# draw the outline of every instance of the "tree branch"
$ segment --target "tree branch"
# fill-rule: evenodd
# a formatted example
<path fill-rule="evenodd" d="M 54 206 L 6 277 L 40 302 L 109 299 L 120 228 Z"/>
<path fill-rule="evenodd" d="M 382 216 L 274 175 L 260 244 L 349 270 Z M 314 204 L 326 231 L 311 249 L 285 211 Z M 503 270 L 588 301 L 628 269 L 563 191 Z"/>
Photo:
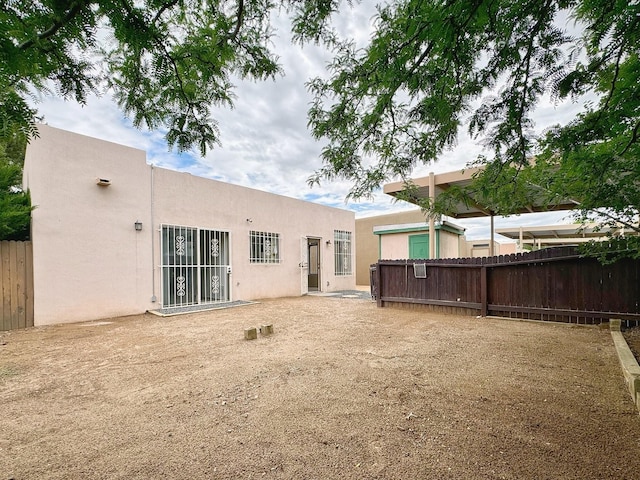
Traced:
<path fill-rule="evenodd" d="M 229 39 L 232 41 L 235 41 L 240 31 L 243 22 L 244 12 L 244 0 L 239 0 L 237 14 L 236 26 Z"/>
<path fill-rule="evenodd" d="M 623 156 L 629 149 L 633 144 L 637 142 L 638 138 L 638 134 L 640 129 L 640 121 L 638 121 L 635 126 L 632 133 L 632 136 L 625 148 L 624 148 L 622 152 L 620 152 L 619 156 Z"/>
<path fill-rule="evenodd" d="M 151 23 L 154 24 L 157 22 L 164 12 L 172 8 L 176 5 L 178 4 L 179 0 L 171 0 L 163 5 L 158 11 L 154 17 Z"/>
<path fill-rule="evenodd" d="M 70 9 L 66 14 L 66 15 L 59 20 L 54 22 L 52 26 L 40 34 L 34 39 L 27 40 L 18 47 L 21 50 L 25 50 L 33 46 L 38 41 L 44 40 L 53 36 L 63 27 L 67 24 L 85 7 L 90 4 L 83 0 L 78 0 Z"/>

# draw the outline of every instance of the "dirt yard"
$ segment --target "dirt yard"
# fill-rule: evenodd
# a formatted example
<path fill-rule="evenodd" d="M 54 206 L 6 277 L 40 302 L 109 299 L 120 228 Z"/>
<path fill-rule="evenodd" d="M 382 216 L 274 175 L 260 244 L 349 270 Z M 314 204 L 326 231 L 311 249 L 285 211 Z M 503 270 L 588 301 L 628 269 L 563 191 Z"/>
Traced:
<path fill-rule="evenodd" d="M 96 322 L 0 333 L 0 479 L 304 479 L 637 479 L 640 471 L 640 418 L 626 390 L 609 331 L 597 328 L 436 315 L 414 310 L 379 309 L 370 301 L 346 298 L 308 297 L 268 301 L 236 308 L 165 318 L 146 315 Z M 244 327 L 273 323 L 275 334 L 250 341 L 243 340 Z"/>

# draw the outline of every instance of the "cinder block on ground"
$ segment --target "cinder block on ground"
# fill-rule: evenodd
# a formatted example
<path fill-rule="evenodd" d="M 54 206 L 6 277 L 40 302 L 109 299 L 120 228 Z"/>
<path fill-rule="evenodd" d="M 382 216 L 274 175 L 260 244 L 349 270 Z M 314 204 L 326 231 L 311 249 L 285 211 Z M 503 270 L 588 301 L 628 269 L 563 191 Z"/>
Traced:
<path fill-rule="evenodd" d="M 250 340 L 257 339 L 257 330 L 254 326 L 250 328 L 246 328 L 244 331 L 244 336 L 245 340 Z"/>
<path fill-rule="evenodd" d="M 268 324 L 266 325 L 262 325 L 260 328 L 260 333 L 263 335 L 268 335 L 273 334 L 273 326 L 272 324 Z"/>

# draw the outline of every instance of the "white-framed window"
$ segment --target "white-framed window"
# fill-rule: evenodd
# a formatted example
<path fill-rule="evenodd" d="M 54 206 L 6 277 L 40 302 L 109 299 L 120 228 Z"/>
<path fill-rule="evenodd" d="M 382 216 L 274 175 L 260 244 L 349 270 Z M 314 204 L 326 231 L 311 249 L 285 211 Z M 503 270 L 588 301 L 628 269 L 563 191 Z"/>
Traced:
<path fill-rule="evenodd" d="M 268 232 L 250 231 L 250 263 L 280 263 L 281 259 L 280 252 L 280 234 Z"/>
<path fill-rule="evenodd" d="M 335 275 L 340 276 L 353 275 L 352 266 L 352 232 L 338 230 L 334 230 L 334 253 Z"/>

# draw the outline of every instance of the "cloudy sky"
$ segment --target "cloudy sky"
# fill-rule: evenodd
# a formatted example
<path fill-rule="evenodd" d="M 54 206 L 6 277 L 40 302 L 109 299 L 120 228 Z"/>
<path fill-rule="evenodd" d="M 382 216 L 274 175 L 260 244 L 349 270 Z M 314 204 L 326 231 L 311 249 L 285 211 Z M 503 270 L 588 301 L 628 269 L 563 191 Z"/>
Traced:
<path fill-rule="evenodd" d="M 43 98 L 38 106 L 45 122 L 52 126 L 145 150 L 148 162 L 158 166 L 188 172 L 196 175 L 355 211 L 356 218 L 413 208 L 414 206 L 398 203 L 378 190 L 371 200 L 345 203 L 345 198 L 350 186 L 343 181 L 327 182 L 312 188 L 307 185 L 306 179 L 321 166 L 320 155 L 322 144 L 314 140 L 307 129 L 307 111 L 311 98 L 305 86 L 307 79 L 325 74 L 325 66 L 330 57 L 323 49 L 312 45 L 301 47 L 291 44 L 285 18 L 280 18 L 274 42 L 286 75 L 274 81 L 237 83 L 235 108 L 231 110 L 218 110 L 215 115 L 220 127 L 222 146 L 214 149 L 202 159 L 197 153 L 180 155 L 169 151 L 161 133 L 136 130 L 108 96 L 92 98 L 83 106 L 53 98 Z M 369 38 L 375 13 L 374 0 L 366 0 L 339 15 L 335 24 L 340 33 L 355 39 L 362 46 Z M 483 151 L 472 139 L 461 137 L 455 151 L 447 152 L 435 165 L 423 165 L 414 170 L 414 176 L 428 175 L 430 171 L 438 173 L 461 169 Z M 507 218 L 496 218 L 496 227 L 539 225 L 551 223 L 567 223 L 572 220 L 569 213 L 525 215 Z M 550 102 L 541 105 L 536 117 L 536 126 L 539 130 L 573 116 L 578 108 L 575 104 L 554 105 Z M 468 239 L 489 238 L 489 219 L 454 220 L 465 228 Z"/>

